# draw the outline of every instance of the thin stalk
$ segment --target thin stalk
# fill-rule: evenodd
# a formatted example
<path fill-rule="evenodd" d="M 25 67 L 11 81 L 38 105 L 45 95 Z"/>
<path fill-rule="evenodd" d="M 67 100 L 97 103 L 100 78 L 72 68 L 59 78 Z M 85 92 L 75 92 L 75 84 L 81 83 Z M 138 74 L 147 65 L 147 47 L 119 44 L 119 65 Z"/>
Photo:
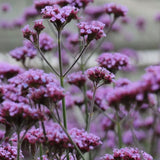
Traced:
<path fill-rule="evenodd" d="M 120 122 L 118 114 L 118 110 L 117 112 L 116 110 L 117 121 L 116 125 L 117 123 L 117 128 L 118 140 L 119 144 L 118 142 L 119 148 L 122 148 L 122 143 L 123 145 L 122 140 L 121 129 Z"/>
<path fill-rule="evenodd" d="M 83 48 L 80 53 L 78 57 L 77 58 L 73 63 L 67 70 L 64 74 L 63 77 L 65 77 L 70 71 L 78 61 L 81 57 L 87 48 L 89 44 L 88 42 Z"/>
<path fill-rule="evenodd" d="M 78 152 L 80 156 L 81 156 L 83 160 L 85 160 L 85 159 L 82 153 L 78 147 L 74 142 L 71 137 L 67 131 L 67 129 L 63 126 L 61 122 L 59 122 L 51 108 L 49 108 L 49 109 L 51 113 L 52 119 L 56 120 L 56 121 L 60 126 L 66 134 L 69 139 L 74 146 L 77 152 L 77 154 Z"/>
<path fill-rule="evenodd" d="M 155 106 L 155 110 L 153 112 L 154 119 L 153 124 L 153 133 L 151 138 L 150 147 L 150 154 L 154 156 L 155 154 L 156 156 L 157 142 L 156 138 L 157 138 L 155 131 L 156 131 L 156 128 L 158 117 L 157 113 L 156 115 L 157 111 L 157 108 L 160 106 L 159 93 L 157 95 L 157 106 Z"/>
<path fill-rule="evenodd" d="M 40 144 L 40 160 L 43 160 L 43 156 L 42 158 L 43 153 L 42 144 Z"/>
<path fill-rule="evenodd" d="M 93 50 L 84 63 L 85 66 L 89 60 L 92 56 L 97 50 L 97 49 L 101 48 L 100 47 L 106 39 L 107 36 L 103 38 L 102 38 L 94 50 Z M 106 35 L 108 35 L 110 32 L 114 23 L 115 23 L 116 19 L 117 18 L 114 18 L 107 31 L 106 30 Z"/>
<path fill-rule="evenodd" d="M 85 130 L 87 130 L 89 123 L 88 119 L 89 120 L 88 106 L 87 102 L 87 98 L 86 91 L 87 93 L 87 88 L 86 84 L 84 84 L 83 89 L 84 100 L 85 108 L 85 114 L 86 118 L 85 116 L 86 125 Z"/>
<path fill-rule="evenodd" d="M 39 52 L 41 56 L 50 68 L 58 77 L 60 76 L 58 72 L 54 69 L 45 57 L 44 54 L 39 47 L 40 46 L 36 46 L 36 47 Z"/>
<path fill-rule="evenodd" d="M 88 132 L 90 131 L 90 126 L 93 113 L 95 100 L 96 90 L 97 88 L 95 84 L 93 90 L 93 95 L 91 103 L 90 112 L 88 119 L 88 126 L 86 127 Z"/>
<path fill-rule="evenodd" d="M 17 131 L 17 160 L 20 160 L 20 149 L 21 145 L 20 140 L 20 133 L 21 132 Z"/>
<path fill-rule="evenodd" d="M 62 60 L 61 49 L 61 30 L 58 30 L 58 47 L 59 61 L 60 76 L 60 81 L 61 87 L 65 88 L 64 87 L 64 83 L 63 70 Z M 65 128 L 67 129 L 67 124 L 66 111 L 65 98 L 62 99 L 62 104 L 63 118 L 63 123 Z"/>

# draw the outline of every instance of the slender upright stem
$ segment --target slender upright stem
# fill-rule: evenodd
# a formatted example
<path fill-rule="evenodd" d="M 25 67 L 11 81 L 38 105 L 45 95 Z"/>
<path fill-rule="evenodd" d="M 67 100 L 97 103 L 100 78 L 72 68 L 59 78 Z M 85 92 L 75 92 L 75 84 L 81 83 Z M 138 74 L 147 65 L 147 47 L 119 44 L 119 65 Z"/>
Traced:
<path fill-rule="evenodd" d="M 36 46 L 36 47 L 39 52 L 41 56 L 50 68 L 58 77 L 59 75 L 59 74 L 51 65 L 45 57 L 44 54 L 39 47 L 40 46 Z"/>
<path fill-rule="evenodd" d="M 87 43 L 82 50 L 77 58 L 73 63 L 67 70 L 64 74 L 63 77 L 65 77 L 70 71 L 78 61 L 83 54 L 87 48 L 89 44 L 90 43 Z"/>
<path fill-rule="evenodd" d="M 40 156 L 40 160 L 43 160 L 43 156 L 42 158 L 43 153 L 42 144 L 40 144 L 40 153 L 39 151 Z"/>
<path fill-rule="evenodd" d="M 20 133 L 21 132 L 17 131 L 17 160 L 20 160 L 20 150 L 21 146 L 20 139 Z"/>
<path fill-rule="evenodd" d="M 121 129 L 120 122 L 118 114 L 118 110 L 117 112 L 116 110 L 117 121 L 116 125 L 117 123 L 117 128 L 118 140 L 119 144 L 118 142 L 119 148 L 122 148 L 122 143 L 123 145 L 122 140 Z"/>
<path fill-rule="evenodd" d="M 91 121 L 93 114 L 94 106 L 95 100 L 96 90 L 97 88 L 95 84 L 93 90 L 93 95 L 91 103 L 90 112 L 88 119 L 88 126 L 86 127 L 88 132 L 90 131 L 90 127 Z"/>
<path fill-rule="evenodd" d="M 58 47 L 59 61 L 60 76 L 60 83 L 63 88 L 64 88 L 64 84 L 63 69 L 62 61 L 61 48 L 61 30 L 58 30 Z M 66 111 L 65 98 L 63 98 L 62 100 L 62 104 L 63 116 L 63 120 L 64 126 L 67 130 L 67 124 Z"/>
<path fill-rule="evenodd" d="M 160 105 L 160 101 L 159 96 L 160 95 L 158 92 L 157 97 L 157 106 L 155 106 L 155 109 L 153 111 L 153 115 L 154 119 L 153 124 L 153 133 L 151 138 L 150 147 L 150 154 L 155 157 L 155 156 L 157 152 L 156 153 L 157 145 L 157 137 L 155 131 L 156 133 L 156 127 L 158 119 L 158 115 L 156 114 L 157 112 L 157 110 Z"/>

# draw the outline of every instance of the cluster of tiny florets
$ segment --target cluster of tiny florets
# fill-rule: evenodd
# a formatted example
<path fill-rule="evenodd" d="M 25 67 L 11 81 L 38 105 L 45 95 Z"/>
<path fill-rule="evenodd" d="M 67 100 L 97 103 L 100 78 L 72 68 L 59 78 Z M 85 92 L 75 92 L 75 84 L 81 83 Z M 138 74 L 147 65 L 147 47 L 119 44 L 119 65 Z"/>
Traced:
<path fill-rule="evenodd" d="M 113 53 L 115 54 L 109 53 L 104 53 L 102 54 L 98 57 L 97 61 L 100 66 L 105 68 L 114 73 L 119 70 L 121 70 L 127 68 L 129 64 L 129 58 L 125 55 L 118 53 Z"/>
<path fill-rule="evenodd" d="M 43 18 L 49 18 L 51 22 L 52 23 L 53 23 L 56 28 L 56 29 L 60 30 L 58 29 L 62 28 L 73 19 L 77 19 L 77 17 L 78 9 L 73 6 L 74 7 L 70 6 L 65 6 L 61 8 L 57 5 L 52 5 L 54 6 L 47 6 L 43 9 L 42 10 Z"/>
<path fill-rule="evenodd" d="M 118 5 L 114 3 L 108 3 L 107 5 L 106 3 L 105 10 L 107 14 L 112 14 L 116 17 L 115 18 L 119 17 L 123 17 L 126 16 L 126 15 L 128 11 L 127 7 L 120 5 Z"/>
<path fill-rule="evenodd" d="M 93 40 L 95 39 L 97 40 L 101 38 L 106 36 L 106 35 L 103 30 L 105 26 L 106 25 L 101 22 L 97 21 L 93 21 L 89 23 L 87 22 L 82 22 L 78 24 L 78 28 L 80 29 L 80 34 L 81 36 L 86 38 L 86 40 L 88 43 Z"/>
<path fill-rule="evenodd" d="M 148 160 L 153 160 L 152 156 L 143 151 L 140 150 L 136 148 L 131 148 L 125 147 L 127 148 L 115 149 L 114 148 L 113 155 L 107 154 L 103 157 L 102 156 L 101 160 L 139 160 L 143 159 Z"/>
<path fill-rule="evenodd" d="M 92 67 L 94 68 L 89 68 L 86 72 L 87 77 L 92 81 L 97 83 L 97 84 L 101 81 L 103 81 L 105 84 L 110 83 L 112 82 L 114 78 L 114 74 L 113 74 L 109 71 L 106 69 L 102 67 Z"/>
<path fill-rule="evenodd" d="M 69 75 L 68 74 L 68 79 L 67 80 L 69 84 L 71 84 L 75 85 L 79 87 L 83 86 L 86 81 L 86 76 L 81 72 L 83 71 L 78 71 L 80 72 L 75 72 Z"/>
<path fill-rule="evenodd" d="M 9 145 L 9 144 L 4 145 L 6 144 L 0 146 L 0 159 L 3 160 L 15 160 L 17 157 L 17 147 Z M 22 152 L 20 152 L 20 158 L 23 158 Z"/>

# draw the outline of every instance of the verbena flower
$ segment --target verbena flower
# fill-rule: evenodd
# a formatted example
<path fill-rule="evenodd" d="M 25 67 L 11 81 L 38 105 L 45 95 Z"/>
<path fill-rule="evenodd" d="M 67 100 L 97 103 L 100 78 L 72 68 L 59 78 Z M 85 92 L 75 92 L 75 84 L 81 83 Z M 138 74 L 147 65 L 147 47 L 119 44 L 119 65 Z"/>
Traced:
<path fill-rule="evenodd" d="M 78 128 L 74 128 L 70 130 L 69 133 L 71 136 L 71 137 L 75 143 L 76 143 L 80 150 L 84 153 L 94 149 L 96 147 L 102 144 L 102 143 L 99 137 L 91 133 L 87 133 L 86 131 L 77 129 Z"/>
<path fill-rule="evenodd" d="M 70 5 L 72 5 L 78 8 L 84 8 L 91 2 L 93 2 L 93 0 L 71 0 Z"/>
<path fill-rule="evenodd" d="M 21 68 L 17 66 L 11 65 L 7 63 L 2 62 L 1 64 L 0 62 L 0 79 L 5 80 L 6 80 L 15 76 L 20 73 L 24 72 L 25 71 Z"/>
<path fill-rule="evenodd" d="M 17 147 L 13 146 L 12 146 L 9 144 L 2 144 L 4 145 L 0 145 L 0 159 L 3 160 L 15 160 L 17 157 Z M 20 158 L 24 158 L 21 151 L 20 152 Z"/>
<path fill-rule="evenodd" d="M 10 3 L 2 3 L 0 7 L 3 12 L 7 12 L 11 10 L 11 6 Z"/>
<path fill-rule="evenodd" d="M 142 158 L 146 160 L 153 160 L 153 157 L 145 152 L 140 150 L 137 148 L 132 148 L 126 147 L 124 148 L 118 149 L 114 149 L 113 151 L 113 155 L 106 154 L 105 156 L 100 159 L 103 160 L 123 160 L 125 159 L 132 160 L 130 159 L 135 160 L 141 160 Z"/>
<path fill-rule="evenodd" d="M 45 33 L 41 33 L 39 39 L 39 45 L 40 49 L 44 52 L 51 51 L 56 45 L 54 42 L 52 37 Z"/>
<path fill-rule="evenodd" d="M 55 1 L 53 0 L 35 0 L 34 2 L 34 6 L 36 9 L 36 10 L 40 12 L 41 10 L 47 6 L 51 6 L 55 4 Z"/>
<path fill-rule="evenodd" d="M 54 6 L 47 6 L 43 9 L 42 10 L 43 18 L 49 18 L 51 22 L 52 23 L 53 23 L 57 30 L 61 29 L 68 23 L 73 19 L 77 19 L 77 17 L 78 9 L 74 7 L 70 6 L 65 6 L 61 8 L 57 5 L 52 5 Z"/>
<path fill-rule="evenodd" d="M 115 54 L 109 53 L 105 53 L 101 54 L 98 58 L 97 61 L 100 66 L 105 68 L 114 73 L 119 70 L 121 70 L 127 68 L 127 67 L 129 64 L 129 58 L 125 55 L 118 53 L 113 53 Z"/>
<path fill-rule="evenodd" d="M 70 74 L 69 76 L 68 74 L 67 81 L 70 85 L 71 84 L 75 85 L 79 87 L 81 87 L 85 84 L 86 80 L 86 76 L 81 72 L 83 71 L 78 71 L 80 72 L 75 72 Z"/>
<path fill-rule="evenodd" d="M 87 22 L 80 22 L 78 25 L 79 30 L 80 28 L 80 35 L 85 38 L 86 38 L 87 43 L 88 43 L 95 39 L 97 40 L 101 38 L 106 36 L 106 35 L 103 30 L 105 26 L 106 25 L 101 22 L 97 21 L 93 21 L 89 23 Z"/>
<path fill-rule="evenodd" d="M 37 122 L 37 121 L 45 119 L 44 118 L 44 116 L 39 110 L 31 108 L 30 106 L 22 103 L 16 103 L 9 101 L 5 101 L 2 103 L 2 107 L 0 109 L 0 113 L 1 123 L 8 125 L 11 127 L 15 127 L 16 131 L 18 127 L 20 129 L 25 129 L 29 128 Z"/>
<path fill-rule="evenodd" d="M 106 3 L 105 10 L 107 14 L 113 14 L 115 18 L 122 17 L 126 16 L 126 15 L 128 11 L 127 7 L 120 5 L 118 5 L 114 3 L 108 3 L 107 5 Z"/>
<path fill-rule="evenodd" d="M 102 67 L 92 67 L 94 68 L 90 68 L 85 72 L 87 76 L 89 79 L 97 84 L 101 81 L 103 81 L 104 84 L 107 84 L 112 82 L 114 78 L 114 74 L 113 74 L 106 69 Z"/>
<path fill-rule="evenodd" d="M 43 20 L 39 19 L 40 20 L 36 20 L 34 23 L 34 28 L 37 33 L 40 34 L 40 33 L 45 27 L 43 24 Z"/>

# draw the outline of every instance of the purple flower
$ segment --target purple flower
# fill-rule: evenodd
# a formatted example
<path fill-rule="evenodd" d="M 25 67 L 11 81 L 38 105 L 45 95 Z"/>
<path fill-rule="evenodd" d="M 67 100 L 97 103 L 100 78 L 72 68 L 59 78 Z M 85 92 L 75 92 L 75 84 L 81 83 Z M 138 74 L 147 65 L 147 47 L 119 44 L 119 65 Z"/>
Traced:
<path fill-rule="evenodd" d="M 128 11 L 127 7 L 120 5 L 118 5 L 114 3 L 108 3 L 107 5 L 106 3 L 105 10 L 107 14 L 113 14 L 115 18 L 122 17 L 126 16 L 126 15 Z"/>
<path fill-rule="evenodd" d="M 37 55 L 37 51 L 36 50 L 30 41 L 26 40 L 23 42 L 24 46 L 20 47 L 18 47 L 10 51 L 10 55 L 18 61 L 21 60 L 23 62 L 25 61 L 28 56 L 31 60 L 33 58 Z"/>
<path fill-rule="evenodd" d="M 155 17 L 155 21 L 158 22 L 160 22 L 160 13 L 157 13 Z"/>
<path fill-rule="evenodd" d="M 35 0 L 34 2 L 34 6 L 36 9 L 36 10 L 40 12 L 41 10 L 47 6 L 51 6 L 55 4 L 55 1 L 53 0 Z"/>
<path fill-rule="evenodd" d="M 40 33 L 45 27 L 43 24 L 43 20 L 39 19 L 41 20 L 36 20 L 34 24 L 34 25 L 35 32 L 36 30 L 39 35 Z"/>
<path fill-rule="evenodd" d="M 39 41 L 39 45 L 41 50 L 44 52 L 50 51 L 56 46 L 53 41 L 52 37 L 51 37 L 47 34 L 46 33 L 42 33 L 41 35 L 40 33 Z"/>
<path fill-rule="evenodd" d="M 116 81 L 115 82 L 115 87 L 122 87 L 130 84 L 132 82 L 126 78 L 121 78 Z"/>
<path fill-rule="evenodd" d="M 0 7 L 3 12 L 8 12 L 11 8 L 11 7 L 10 3 L 3 3 L 3 5 L 2 3 Z"/>
<path fill-rule="evenodd" d="M 0 159 L 3 160 L 15 160 L 17 157 L 17 147 L 13 146 L 12 146 L 9 144 L 2 144 L 4 145 L 0 145 Z M 20 158 L 24 158 L 21 151 L 20 152 Z"/>
<path fill-rule="evenodd" d="M 105 25 L 101 22 L 97 21 L 93 21 L 89 23 L 85 22 L 80 22 L 78 25 L 79 30 L 80 28 L 80 34 L 81 36 L 86 38 L 87 43 L 89 43 L 91 41 L 95 39 L 97 40 L 101 38 L 106 36 L 106 35 L 103 30 Z"/>
<path fill-rule="evenodd" d="M 144 31 L 145 30 L 146 22 L 144 18 L 141 17 L 137 19 L 136 24 L 137 28 L 141 31 Z"/>
<path fill-rule="evenodd" d="M 103 67 L 114 73 L 119 70 L 121 70 L 125 68 L 129 65 L 129 58 L 125 55 L 118 53 L 113 53 L 115 54 L 109 53 L 105 53 L 101 54 L 98 58 L 97 61 L 101 67 Z"/>
<path fill-rule="evenodd" d="M 21 127 L 21 129 L 27 128 L 31 126 L 32 125 L 34 125 L 37 121 L 42 120 L 44 119 L 44 115 L 38 110 L 37 109 L 33 109 L 28 105 L 21 103 L 16 103 L 9 101 L 4 101 L 2 104 L 2 108 L 1 106 L 0 111 L 1 123 L 3 123 L 7 125 L 10 125 L 11 127 L 15 127 L 14 129 Z"/>
<path fill-rule="evenodd" d="M 71 73 L 70 76 L 69 74 L 67 80 L 69 84 L 72 84 L 77 86 L 81 88 L 85 83 L 86 82 L 86 78 L 84 74 L 83 75 L 82 71 L 77 72 Z"/>
<path fill-rule="evenodd" d="M 31 36 L 33 31 L 30 29 L 29 25 L 26 25 L 22 30 L 23 36 L 24 38 L 29 39 L 30 39 L 30 35 Z"/>
<path fill-rule="evenodd" d="M 5 62 L 1 63 L 0 64 L 0 79 L 5 80 L 6 80 L 15 76 L 18 74 L 23 72 L 24 70 L 21 68 L 17 66 L 11 65 L 7 63 L 3 63 Z"/>
<path fill-rule="evenodd" d="M 92 17 L 92 19 L 96 19 L 102 15 L 103 13 L 104 15 L 104 7 L 102 6 L 88 6 L 87 8 L 86 6 L 85 12 L 87 15 Z"/>
<path fill-rule="evenodd" d="M 70 130 L 69 129 L 69 133 L 72 139 L 83 153 L 87 152 L 94 149 L 96 147 L 102 144 L 102 143 L 99 137 L 91 133 L 87 133 L 86 131 L 77 129 L 78 128 L 74 128 Z"/>
<path fill-rule="evenodd" d="M 74 7 L 70 6 L 66 6 L 61 8 L 57 5 L 52 5 L 54 6 L 47 6 L 43 9 L 42 10 L 43 18 L 50 18 L 51 24 L 52 22 L 58 31 L 61 27 L 62 28 L 73 19 L 77 19 L 77 17 L 78 9 Z"/>
<path fill-rule="evenodd" d="M 113 75 L 115 74 L 110 73 L 107 69 L 100 67 L 95 67 L 88 69 L 85 73 L 89 79 L 97 84 L 101 81 L 103 81 L 103 83 L 107 84 L 112 82 L 115 76 Z"/>
<path fill-rule="evenodd" d="M 146 160 L 153 160 L 152 156 L 143 151 L 142 151 L 137 148 L 131 148 L 125 147 L 127 148 L 115 149 L 114 149 L 113 153 L 114 159 L 118 159 L 119 158 L 121 160 L 126 159 L 141 160 L 141 158 L 144 158 Z"/>
<path fill-rule="evenodd" d="M 70 5 L 74 6 L 78 8 L 84 8 L 91 2 L 93 2 L 93 0 L 71 0 Z"/>

